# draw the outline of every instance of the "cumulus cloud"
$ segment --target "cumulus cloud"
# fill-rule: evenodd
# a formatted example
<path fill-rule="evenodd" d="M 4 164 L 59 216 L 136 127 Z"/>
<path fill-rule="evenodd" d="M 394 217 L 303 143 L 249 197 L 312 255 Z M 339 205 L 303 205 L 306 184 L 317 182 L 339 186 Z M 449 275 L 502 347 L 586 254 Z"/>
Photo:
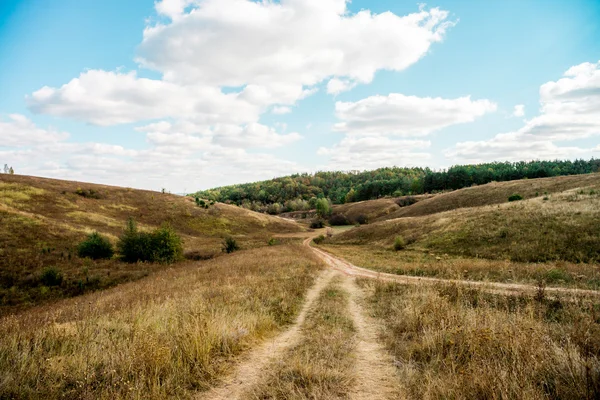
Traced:
<path fill-rule="evenodd" d="M 541 114 L 527 121 L 523 127 L 514 132 L 498 134 L 490 140 L 462 142 L 447 150 L 445 154 L 449 157 L 462 161 L 477 162 L 492 159 L 505 159 L 509 160 L 567 158 L 589 156 L 593 150 L 572 146 L 558 146 L 555 142 L 565 142 L 600 135 L 600 62 L 596 63 L 585 63 L 572 67 L 565 73 L 563 78 L 555 82 L 547 82 L 540 87 Z"/>
<path fill-rule="evenodd" d="M 487 113 L 494 112 L 497 108 L 496 104 L 488 100 L 473 100 L 469 97 L 463 97 L 454 99 L 408 96 L 396 93 L 385 96 L 373 96 L 354 102 L 337 102 L 335 106 L 336 115 L 342 122 L 335 124 L 334 130 L 356 135 L 383 134 L 390 134 L 402 136 L 423 136 L 451 125 L 462 123 L 471 122 Z"/>
<path fill-rule="evenodd" d="M 36 127 L 34 123 L 24 116 L 19 114 L 10 114 L 7 121 L 0 120 L 0 147 L 22 147 L 45 143 L 52 143 L 64 140 L 70 136 L 66 133 L 50 129 L 43 129 Z"/>
<path fill-rule="evenodd" d="M 192 124 L 161 122 L 150 124 L 139 129 L 146 132 L 148 149 L 128 149 L 123 146 L 92 142 L 84 143 L 67 141 L 69 134 L 40 128 L 21 115 L 11 115 L 11 122 L 0 122 L 0 135 L 17 139 L 9 141 L 5 140 L 0 148 L 0 159 L 15 166 L 18 173 L 112 184 L 126 186 L 158 189 L 166 187 L 180 190 L 187 187 L 194 190 L 236 182 L 240 179 L 266 179 L 278 175 L 299 171 L 300 167 L 295 163 L 283 160 L 269 154 L 248 152 L 244 149 L 226 147 L 219 143 L 232 139 L 226 129 L 197 134 L 197 127 Z M 279 135 L 273 129 L 257 124 L 249 124 L 245 129 L 250 142 L 266 140 L 269 146 L 281 145 L 299 138 L 297 134 Z M 234 124 L 228 129 L 239 129 Z"/>
<path fill-rule="evenodd" d="M 272 113 L 278 115 L 282 115 L 290 113 L 292 111 L 290 107 L 282 106 L 277 106 L 272 109 Z"/>
<path fill-rule="evenodd" d="M 330 157 L 326 169 L 349 170 L 354 170 L 371 169 L 396 165 L 425 165 L 432 156 L 423 150 L 429 148 L 431 144 L 430 141 L 418 140 L 400 140 L 394 139 L 384 136 L 375 136 L 359 137 L 347 136 L 339 143 L 330 148 L 320 147 L 317 154 Z"/>
<path fill-rule="evenodd" d="M 270 89 L 272 84 L 283 84 L 302 87 L 315 85 L 331 76 L 342 77 L 365 83 L 370 82 L 378 69 L 402 70 L 414 63 L 426 54 L 432 43 L 441 41 L 452 22 L 447 21 L 448 12 L 435 8 L 428 10 L 421 8 L 419 12 L 402 17 L 389 12 L 374 14 L 367 9 L 352 15 L 347 8 L 346 0 L 284 0 L 280 2 L 240 0 L 162 0 L 155 5 L 159 12 L 170 17 L 172 21 L 147 27 L 139 51 L 141 65 L 160 71 L 168 81 L 184 83 L 202 83 L 236 87 L 247 84 L 256 84 Z M 193 9 L 185 12 L 190 5 Z"/>
<path fill-rule="evenodd" d="M 355 87 L 357 83 L 352 81 L 346 80 L 341 80 L 337 78 L 332 78 L 327 85 L 327 93 L 331 94 L 336 95 L 343 92 L 348 91 Z"/>
<path fill-rule="evenodd" d="M 43 87 L 26 98 L 30 111 L 106 126 L 144 122 L 136 130 L 145 133 L 148 149 L 136 150 L 89 147 L 89 154 L 82 154 L 70 143 L 63 143 L 63 154 L 44 164 L 43 170 L 73 178 L 87 168 L 102 179 L 114 176 L 120 182 L 126 169 L 129 179 L 149 182 L 160 178 L 185 182 L 190 174 L 200 177 L 196 187 L 228 183 L 225 173 L 238 182 L 248 175 L 252 180 L 300 170 L 297 164 L 246 149 L 273 148 L 288 145 L 303 138 L 298 132 L 281 134 L 282 126 L 270 127 L 260 123 L 261 116 L 268 112 L 278 115 L 289 113 L 297 102 L 313 94 L 325 83 L 327 92 L 335 95 L 371 81 L 378 70 L 400 71 L 415 63 L 426 54 L 434 43 L 442 41 L 452 22 L 448 20 L 448 12 L 437 8 L 422 8 L 411 14 L 402 16 L 387 12 L 376 14 L 366 9 L 355 14 L 348 10 L 346 0 L 292 0 L 270 1 L 233 0 L 160 0 L 155 3 L 156 15 L 144 31 L 137 58 L 140 68 L 148 68 L 162 73 L 160 79 L 143 78 L 135 72 L 88 70 L 59 87 Z M 386 126 L 382 118 L 371 114 L 374 129 L 360 124 L 360 110 L 344 109 L 343 102 L 337 114 L 343 122 L 335 128 L 354 135 L 359 130 L 369 137 L 364 139 L 350 138 L 338 145 L 336 154 L 355 150 L 358 145 L 366 146 L 383 161 L 396 159 L 390 150 L 416 149 L 415 143 L 379 138 L 389 149 L 376 148 L 375 137 Z M 447 111 L 465 114 L 437 118 L 435 123 L 414 122 L 401 132 L 392 127 L 383 133 L 407 135 L 423 134 L 458 121 L 466 122 L 480 111 L 458 108 Z M 456 99 L 472 107 L 494 107 L 467 99 Z M 36 157 L 30 153 L 24 149 L 20 157 Z M 94 165 L 104 165 L 104 170 L 98 170 Z M 365 155 L 365 163 L 374 158 Z"/>
<path fill-rule="evenodd" d="M 198 85 L 182 86 L 159 80 L 139 78 L 135 71 L 126 73 L 89 70 L 59 88 L 44 87 L 27 97 L 29 108 L 34 112 L 70 118 L 104 126 L 136 122 L 146 120 L 164 118 L 190 118 L 207 124 L 220 123 L 237 123 L 252 122 L 258 120 L 261 110 L 261 106 L 242 98 L 247 92 L 225 94 L 218 88 Z"/>
<path fill-rule="evenodd" d="M 525 106 L 521 104 L 520 105 L 516 105 L 514 106 L 513 115 L 515 117 L 523 117 L 525 114 Z"/>

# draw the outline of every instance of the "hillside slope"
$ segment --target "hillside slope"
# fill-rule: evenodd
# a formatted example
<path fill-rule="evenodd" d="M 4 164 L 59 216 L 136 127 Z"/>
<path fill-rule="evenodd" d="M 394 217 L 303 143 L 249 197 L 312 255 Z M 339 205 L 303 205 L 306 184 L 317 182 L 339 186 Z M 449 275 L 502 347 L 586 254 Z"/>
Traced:
<path fill-rule="evenodd" d="M 142 264 L 125 264 L 113 260 L 93 262 L 76 257 L 76 245 L 90 232 L 97 231 L 107 236 L 115 243 L 129 217 L 134 218 L 141 230 L 154 229 L 164 223 L 170 224 L 183 238 L 185 251 L 195 251 L 198 257 L 209 257 L 219 252 L 223 237 L 233 236 L 244 249 L 264 245 L 272 235 L 300 231 L 299 227 L 294 223 L 232 206 L 218 203 L 206 209 L 197 206 L 191 198 L 149 191 L 23 176 L 0 174 L 0 305 L 35 302 L 41 298 L 81 292 L 83 287 L 98 288 L 144 276 L 161 266 Z M 39 284 L 39 274 L 48 266 L 60 270 L 66 282 L 62 288 L 49 288 Z"/>
<path fill-rule="evenodd" d="M 600 174 L 552 179 L 487 185 L 437 196 L 402 209 L 403 215 L 428 214 L 387 220 L 347 231 L 332 238 L 329 242 L 333 244 L 366 244 L 390 248 L 394 242 L 396 236 L 402 236 L 412 249 L 426 249 L 430 251 L 473 257 L 530 262 L 561 260 L 576 262 L 597 262 L 600 258 Z M 542 190 L 551 191 L 565 190 L 548 196 L 541 196 L 509 204 L 504 197 L 504 204 L 492 205 L 499 200 L 506 194 L 518 190 L 526 196 L 532 192 Z M 458 208 L 457 204 L 468 204 L 477 205 L 485 202 L 493 203 L 487 206 L 466 208 Z M 452 199 L 448 204 L 442 203 L 443 198 Z M 443 211 L 451 207 L 457 207 L 453 210 Z M 577 187 L 568 191 L 563 188 Z M 443 212 L 435 212 L 438 208 Z"/>
<path fill-rule="evenodd" d="M 475 186 L 441 194 L 425 199 L 407 207 L 400 208 L 393 212 L 380 216 L 379 221 L 405 217 L 423 216 L 461 208 L 475 207 L 505 203 L 510 195 L 517 193 L 527 199 L 542 196 L 546 193 L 551 194 L 575 188 L 600 185 L 600 173 L 532 179 L 503 182 L 494 182 L 479 186 Z"/>

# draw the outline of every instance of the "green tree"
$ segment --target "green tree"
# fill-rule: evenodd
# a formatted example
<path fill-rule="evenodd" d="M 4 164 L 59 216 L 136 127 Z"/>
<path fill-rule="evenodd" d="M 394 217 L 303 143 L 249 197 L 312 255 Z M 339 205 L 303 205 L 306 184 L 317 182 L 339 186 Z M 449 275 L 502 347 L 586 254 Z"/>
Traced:
<path fill-rule="evenodd" d="M 325 198 L 322 198 L 317 200 L 316 205 L 316 211 L 317 215 L 321 218 L 325 218 L 331 214 L 331 206 L 329 200 Z"/>

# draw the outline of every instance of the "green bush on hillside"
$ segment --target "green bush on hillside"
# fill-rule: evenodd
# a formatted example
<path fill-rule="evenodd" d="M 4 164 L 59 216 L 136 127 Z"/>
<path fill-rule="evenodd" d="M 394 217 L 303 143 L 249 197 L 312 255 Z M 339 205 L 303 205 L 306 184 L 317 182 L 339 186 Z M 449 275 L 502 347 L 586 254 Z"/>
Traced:
<path fill-rule="evenodd" d="M 320 229 L 324 227 L 324 224 L 322 220 L 315 220 L 311 222 L 310 227 L 312 229 Z"/>
<path fill-rule="evenodd" d="M 171 263 L 181 259 L 183 251 L 182 241 L 178 234 L 169 226 L 165 225 L 152 232 L 139 232 L 134 220 L 130 218 L 127 223 L 126 228 L 118 243 L 118 250 L 122 260 L 128 262 L 134 263 L 139 261 L 146 262 L 154 262 Z"/>
<path fill-rule="evenodd" d="M 229 254 L 234 252 L 240 249 L 238 244 L 236 240 L 232 237 L 229 237 L 224 240 L 222 247 L 222 251 Z"/>
<path fill-rule="evenodd" d="M 60 286 L 63 281 L 63 276 L 59 269 L 55 267 L 46 267 L 42 272 L 40 278 L 40 282 L 45 286 Z"/>
<path fill-rule="evenodd" d="M 332 226 L 341 226 L 350 225 L 350 222 L 346 216 L 342 214 L 333 214 L 329 219 L 329 224 Z"/>
<path fill-rule="evenodd" d="M 313 241 L 315 244 L 319 244 L 321 243 L 325 240 L 325 236 L 324 235 L 320 235 L 318 236 L 314 238 L 313 237 Z"/>
<path fill-rule="evenodd" d="M 514 194 L 510 196 L 509 195 L 508 201 L 510 202 L 523 200 L 523 196 L 522 196 L 519 194 Z"/>
<path fill-rule="evenodd" d="M 399 251 L 404 249 L 406 247 L 406 243 L 403 237 L 401 236 L 396 236 L 393 247 L 395 251 Z"/>
<path fill-rule="evenodd" d="M 78 249 L 78 253 L 79 257 L 83 258 L 100 259 L 109 259 L 113 256 L 114 252 L 113 246 L 111 242 L 105 237 L 101 235 L 97 232 L 93 232 L 83 241 L 79 244 Z"/>

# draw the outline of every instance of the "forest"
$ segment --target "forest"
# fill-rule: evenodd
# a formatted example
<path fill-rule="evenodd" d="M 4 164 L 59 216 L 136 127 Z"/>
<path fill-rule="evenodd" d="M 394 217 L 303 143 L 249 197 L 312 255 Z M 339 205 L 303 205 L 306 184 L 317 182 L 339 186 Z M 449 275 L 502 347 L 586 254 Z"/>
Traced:
<path fill-rule="evenodd" d="M 190 195 L 197 198 L 233 204 L 257 211 L 277 214 L 282 212 L 314 209 L 318 199 L 325 198 L 336 204 L 375 199 L 388 196 L 392 197 L 428 193 L 434 193 L 489 183 L 493 181 L 505 181 L 600 172 L 600 158 L 588 160 L 574 160 L 497 162 L 467 165 L 456 165 L 444 170 L 436 171 L 426 168 L 409 168 L 389 167 L 368 171 L 322 171 L 311 174 L 297 174 L 265 181 L 227 186 L 197 192 Z"/>

